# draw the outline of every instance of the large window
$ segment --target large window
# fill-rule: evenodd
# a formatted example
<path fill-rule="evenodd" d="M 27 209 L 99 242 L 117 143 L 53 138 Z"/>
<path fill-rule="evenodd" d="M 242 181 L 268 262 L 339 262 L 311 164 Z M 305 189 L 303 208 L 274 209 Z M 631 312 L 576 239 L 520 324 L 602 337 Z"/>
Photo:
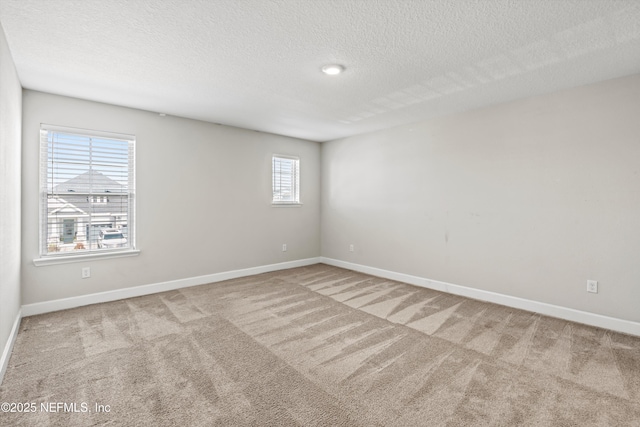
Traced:
<path fill-rule="evenodd" d="M 126 251 L 135 249 L 135 136 L 124 135 L 42 125 L 41 135 L 40 188 L 41 193 L 40 214 L 40 255 L 47 258 Z"/>
<path fill-rule="evenodd" d="M 273 192 L 272 203 L 276 205 L 300 205 L 300 184 L 299 159 L 295 157 L 281 156 L 273 156 L 272 161 L 272 186 Z"/>

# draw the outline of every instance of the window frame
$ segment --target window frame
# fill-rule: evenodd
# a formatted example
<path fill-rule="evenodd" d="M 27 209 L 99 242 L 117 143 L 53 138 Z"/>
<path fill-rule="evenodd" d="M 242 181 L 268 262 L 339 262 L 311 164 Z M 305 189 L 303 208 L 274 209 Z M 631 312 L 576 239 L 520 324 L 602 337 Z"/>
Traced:
<path fill-rule="evenodd" d="M 39 197 L 39 258 L 32 260 L 36 266 L 84 261 L 91 259 L 104 258 L 109 258 L 138 255 L 140 251 L 136 247 L 136 217 L 136 137 L 132 135 L 44 124 L 40 124 L 39 180 L 38 187 Z M 84 214 L 89 220 L 85 222 L 74 219 L 74 231 L 86 226 L 85 242 L 78 239 L 78 243 L 86 243 L 85 249 L 80 250 L 76 248 L 66 251 L 49 251 L 50 238 L 49 199 L 54 198 L 61 200 L 79 210 L 73 203 L 65 201 L 59 192 L 55 190 L 53 178 L 49 171 L 51 164 L 60 165 L 50 160 L 51 147 L 57 144 L 50 139 L 51 134 L 58 134 L 104 140 L 114 140 L 123 142 L 127 144 L 126 150 L 127 154 L 126 162 L 121 162 L 122 167 L 126 168 L 126 177 L 127 181 L 126 190 L 121 193 L 105 190 L 106 194 L 99 193 L 89 190 L 85 193 L 73 191 L 70 193 L 87 199 L 88 208 Z M 119 248 L 97 248 L 91 248 L 90 237 L 86 233 L 91 233 L 95 224 L 92 220 L 98 214 L 95 210 L 98 205 L 107 205 L 112 197 L 122 197 L 126 202 L 126 211 L 111 213 L 112 218 L 120 218 L 126 214 L 127 239 L 126 246 Z M 82 161 L 78 165 L 87 167 L 87 171 L 96 170 L 94 160 Z M 91 146 L 85 150 L 88 155 L 93 156 L 96 149 Z M 62 230 L 66 225 L 62 221 Z M 55 185 L 61 184 L 66 181 L 61 181 Z M 85 155 L 84 147 L 81 154 Z"/>
<path fill-rule="evenodd" d="M 303 204 L 301 200 L 301 181 L 300 162 L 300 158 L 296 156 L 276 154 L 271 155 L 271 203 L 272 207 L 301 207 Z M 286 160 L 290 160 L 295 162 L 293 178 L 293 186 L 292 190 L 294 193 L 294 201 L 275 200 L 276 192 L 276 176 L 275 165 L 276 159 Z"/>

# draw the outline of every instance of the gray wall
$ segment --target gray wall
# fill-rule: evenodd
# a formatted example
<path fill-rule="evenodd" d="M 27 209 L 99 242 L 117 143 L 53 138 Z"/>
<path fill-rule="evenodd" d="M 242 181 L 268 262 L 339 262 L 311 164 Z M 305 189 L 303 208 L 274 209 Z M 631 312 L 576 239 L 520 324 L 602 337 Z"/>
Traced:
<path fill-rule="evenodd" d="M 20 293 L 21 201 L 21 114 L 22 91 L 2 27 L 0 25 L 0 356 L 8 342 L 12 328 L 21 307 Z M 2 376 L 0 371 L 0 382 Z"/>
<path fill-rule="evenodd" d="M 169 116 L 163 117 L 153 113 L 26 90 L 23 99 L 23 245 L 22 254 L 23 304 L 28 304 L 124 288 L 320 256 L 319 179 L 320 144 L 290 138 Z M 31 261 L 38 256 L 38 157 L 39 129 L 41 123 L 137 135 L 137 246 L 142 252 L 136 257 L 37 267 Z M 271 208 L 271 157 L 273 153 L 299 156 L 301 160 L 301 199 L 304 205 L 299 208 Z M 84 265 L 91 267 L 91 279 L 81 279 L 81 269 Z M 281 252 L 283 242 L 288 245 L 288 252 Z"/>
<path fill-rule="evenodd" d="M 583 87 L 327 143 L 322 145 L 322 253 L 325 257 L 633 321 L 640 321 L 640 100 L 640 74 Z M 586 293 L 586 279 L 599 280 L 599 294 Z M 355 252 L 349 252 L 349 244 L 355 244 Z"/>

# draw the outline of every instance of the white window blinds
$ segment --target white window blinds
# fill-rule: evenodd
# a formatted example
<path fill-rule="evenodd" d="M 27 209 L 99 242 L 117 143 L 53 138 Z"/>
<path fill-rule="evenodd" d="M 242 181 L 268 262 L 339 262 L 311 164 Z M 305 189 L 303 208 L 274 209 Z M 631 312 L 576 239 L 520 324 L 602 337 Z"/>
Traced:
<path fill-rule="evenodd" d="M 131 136 L 42 125 L 40 133 L 41 145 L 40 181 L 41 197 L 40 211 L 41 231 L 40 236 L 41 256 L 61 256 L 113 250 L 135 249 L 135 137 Z"/>
<path fill-rule="evenodd" d="M 277 204 L 300 204 L 300 184 L 299 159 L 295 157 L 279 156 L 273 156 L 272 161 L 272 182 L 273 194 L 272 203 Z"/>

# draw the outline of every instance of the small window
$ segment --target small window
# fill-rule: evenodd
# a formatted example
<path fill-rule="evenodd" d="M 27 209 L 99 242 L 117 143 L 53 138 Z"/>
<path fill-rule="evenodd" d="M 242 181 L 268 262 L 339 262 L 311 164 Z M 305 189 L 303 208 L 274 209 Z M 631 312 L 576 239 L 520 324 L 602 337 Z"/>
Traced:
<path fill-rule="evenodd" d="M 135 137 L 131 136 L 41 125 L 41 138 L 40 187 L 41 192 L 40 215 L 40 239 L 41 257 L 57 257 L 113 251 L 134 250 L 135 178 L 134 164 L 135 156 Z M 105 245 L 101 230 L 108 226 L 111 233 L 108 237 L 119 236 Z"/>
<path fill-rule="evenodd" d="M 300 185 L 299 158 L 284 156 L 273 156 L 272 163 L 272 203 L 279 205 L 295 205 L 300 204 Z"/>
<path fill-rule="evenodd" d="M 87 201 L 89 201 L 92 203 L 106 203 L 109 201 L 108 197 L 104 196 L 89 196 L 91 197 L 87 197 Z"/>

